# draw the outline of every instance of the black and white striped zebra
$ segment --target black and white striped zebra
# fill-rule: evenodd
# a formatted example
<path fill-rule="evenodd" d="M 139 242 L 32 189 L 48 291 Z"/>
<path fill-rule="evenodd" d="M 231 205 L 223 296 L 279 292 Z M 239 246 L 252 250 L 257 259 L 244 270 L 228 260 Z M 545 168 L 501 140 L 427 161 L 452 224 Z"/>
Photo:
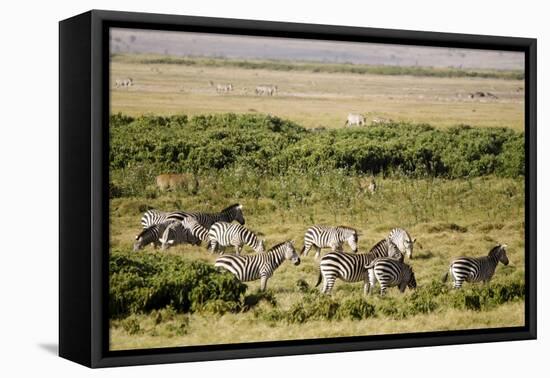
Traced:
<path fill-rule="evenodd" d="M 141 223 L 144 228 L 163 222 L 166 220 L 175 220 L 182 221 L 185 217 L 190 216 L 194 217 L 200 224 L 208 229 L 215 223 L 220 221 L 227 222 L 236 221 L 244 226 L 245 222 L 241 204 L 234 204 L 224 209 L 218 213 L 190 212 L 180 211 L 166 212 L 155 210 L 149 210 L 142 215 Z"/>
<path fill-rule="evenodd" d="M 354 253 L 357 252 L 358 234 L 356 230 L 350 227 L 344 226 L 331 227 L 316 225 L 309 228 L 306 232 L 304 238 L 304 245 L 301 251 L 301 256 L 307 256 L 308 252 L 313 246 L 316 247 L 315 259 L 319 258 L 322 248 L 331 248 L 332 252 L 343 251 L 343 245 L 346 241 Z"/>
<path fill-rule="evenodd" d="M 208 233 L 208 229 L 203 226 L 193 217 L 185 217 L 181 222 L 182 226 L 189 230 L 190 230 L 191 234 L 195 237 L 201 241 L 208 241 L 209 239 Z"/>
<path fill-rule="evenodd" d="M 403 255 L 398 249 L 396 245 L 389 240 L 385 239 L 376 244 L 368 253 L 362 253 L 356 254 L 340 252 L 329 252 L 320 260 L 319 275 L 316 287 L 323 281 L 322 293 L 329 294 L 334 285 L 337 278 L 339 278 L 346 282 L 355 282 L 364 281 L 364 295 L 368 292 L 372 280 L 369 279 L 369 269 L 366 267 L 378 258 L 389 256 L 397 260 L 402 259 Z"/>
<path fill-rule="evenodd" d="M 162 235 L 167 227 L 173 222 L 171 221 L 166 221 L 161 223 L 150 226 L 142 230 L 142 232 L 136 236 L 133 248 L 134 251 L 137 251 L 141 249 L 150 244 L 153 244 L 155 248 L 159 247 L 162 243 L 158 240 Z"/>
<path fill-rule="evenodd" d="M 192 234 L 191 230 L 183 226 L 182 222 L 175 221 L 168 225 L 165 229 L 162 235 L 159 239 L 161 250 L 165 250 L 173 246 L 180 244 L 188 244 L 197 245 L 197 246 L 201 244 L 201 240 Z"/>
<path fill-rule="evenodd" d="M 461 288 L 464 282 L 481 282 L 488 283 L 492 278 L 499 262 L 505 265 L 510 264 L 506 252 L 507 245 L 501 245 L 499 244 L 491 249 L 487 256 L 477 257 L 461 257 L 453 260 L 450 265 L 449 270 L 443 275 L 443 283 L 447 280 L 449 273 L 452 275 L 454 283 L 453 287 L 457 289 Z"/>
<path fill-rule="evenodd" d="M 223 248 L 230 246 L 234 246 L 237 255 L 239 255 L 242 249 L 245 244 L 251 247 L 256 253 L 263 253 L 265 250 L 265 244 L 264 240 L 260 240 L 254 233 L 238 223 L 215 222 L 209 230 L 209 238 L 211 253 L 213 253 L 220 248 L 223 255 Z"/>
<path fill-rule="evenodd" d="M 272 276 L 274 272 L 285 260 L 289 260 L 295 265 L 300 265 L 300 258 L 295 249 L 292 241 L 286 241 L 273 247 L 265 253 L 261 253 L 247 256 L 229 255 L 220 256 L 216 259 L 215 266 L 222 268 L 234 274 L 239 280 L 245 282 L 261 279 L 260 288 L 263 292 L 266 288 L 267 280 Z"/>
<path fill-rule="evenodd" d="M 411 289 L 415 289 L 417 285 L 414 273 L 411 266 L 399 260 L 389 257 L 384 257 L 376 259 L 365 268 L 369 270 L 372 269 L 374 273 L 374 276 L 380 284 L 380 291 L 381 295 L 384 295 L 388 287 L 398 286 L 399 290 L 403 293 L 408 286 Z M 369 294 L 372 289 L 369 288 Z"/>
<path fill-rule="evenodd" d="M 405 230 L 401 228 L 394 228 L 387 237 L 398 247 L 398 249 L 410 259 L 414 258 L 413 257 L 413 249 L 416 239 L 412 239 L 409 233 Z"/>

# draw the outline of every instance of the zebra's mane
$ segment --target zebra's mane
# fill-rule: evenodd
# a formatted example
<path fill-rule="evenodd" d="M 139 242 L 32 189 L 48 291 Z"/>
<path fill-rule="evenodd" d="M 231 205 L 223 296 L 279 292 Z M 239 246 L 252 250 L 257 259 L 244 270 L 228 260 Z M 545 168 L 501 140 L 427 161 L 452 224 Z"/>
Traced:
<path fill-rule="evenodd" d="M 277 244 L 268 250 L 266 253 L 268 253 L 275 250 L 280 247 L 284 245 L 285 244 L 290 243 L 290 241 L 288 240 Z"/>
<path fill-rule="evenodd" d="M 235 204 L 234 204 L 230 206 L 229 206 L 221 211 L 221 213 L 227 212 L 237 207 L 240 207 L 241 205 L 237 203 Z"/>
<path fill-rule="evenodd" d="M 391 235 L 395 233 L 404 233 L 406 236 L 408 240 L 408 241 L 412 241 L 412 239 L 410 235 L 407 230 L 404 229 L 399 227 L 396 227 L 390 231 L 390 235 Z"/>
<path fill-rule="evenodd" d="M 498 245 L 492 248 L 488 254 L 488 256 L 491 256 L 496 255 L 496 254 L 502 247 L 501 243 L 500 245 L 499 243 Z"/>
<path fill-rule="evenodd" d="M 387 242 L 391 242 L 388 238 L 384 238 L 386 239 L 383 239 L 377 242 L 369 251 L 369 253 L 374 250 L 378 247 Z"/>

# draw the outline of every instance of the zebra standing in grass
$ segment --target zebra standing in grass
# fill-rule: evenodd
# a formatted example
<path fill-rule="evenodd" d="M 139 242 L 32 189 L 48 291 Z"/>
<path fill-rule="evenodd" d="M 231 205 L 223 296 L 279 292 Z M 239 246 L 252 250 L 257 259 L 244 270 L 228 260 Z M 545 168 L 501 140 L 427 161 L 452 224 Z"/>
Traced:
<path fill-rule="evenodd" d="M 137 251 L 152 243 L 155 248 L 160 246 L 159 238 L 162 236 L 165 230 L 173 221 L 166 221 L 161 223 L 152 225 L 148 227 L 143 229 L 141 233 L 136 236 L 133 248 L 134 251 Z"/>
<path fill-rule="evenodd" d="M 256 95 L 263 95 L 272 96 L 277 93 L 278 89 L 279 88 L 275 85 L 260 85 L 255 88 L 255 91 Z"/>
<path fill-rule="evenodd" d="M 364 116 L 360 114 L 353 113 L 349 113 L 345 122 L 344 126 L 351 127 L 356 125 L 359 126 L 363 126 L 366 124 L 366 120 Z"/>
<path fill-rule="evenodd" d="M 414 243 L 416 242 L 416 239 L 412 239 L 408 232 L 401 228 L 394 228 L 390 233 L 388 237 L 398 248 L 398 249 L 410 259 L 412 259 Z"/>
<path fill-rule="evenodd" d="M 267 280 L 271 277 L 276 269 L 286 260 L 292 261 L 295 266 L 300 265 L 300 258 L 296 252 L 292 241 L 286 241 L 273 247 L 265 253 L 248 256 L 228 255 L 221 256 L 216 259 L 215 266 L 222 268 L 232 273 L 241 281 L 246 282 L 261 279 L 260 290 L 263 291 L 266 289 Z"/>
<path fill-rule="evenodd" d="M 243 245 L 248 245 L 258 253 L 263 253 L 265 250 L 265 241 L 260 239 L 252 232 L 239 224 L 223 222 L 215 222 L 209 230 L 209 237 L 211 252 L 212 254 L 221 246 L 223 255 L 223 248 L 230 246 L 234 246 L 237 255 L 240 255 Z"/>
<path fill-rule="evenodd" d="M 380 290 L 381 295 L 385 294 L 388 287 L 398 286 L 400 291 L 403 293 L 408 286 L 411 289 L 415 289 L 417 285 L 414 273 L 411 267 L 403 262 L 393 258 L 387 257 L 378 258 L 364 268 L 369 270 L 372 269 L 376 279 L 380 284 L 381 289 Z M 369 293 L 371 291 L 369 287 Z"/>
<path fill-rule="evenodd" d="M 323 281 L 322 293 L 328 294 L 333 288 L 336 278 L 339 278 L 346 282 L 355 282 L 364 281 L 364 295 L 368 292 L 370 287 L 369 270 L 367 266 L 380 257 L 390 257 L 398 261 L 403 259 L 403 255 L 394 243 L 387 239 L 378 242 L 367 254 L 355 254 L 340 252 L 331 252 L 325 255 L 320 262 L 319 275 L 316 287 Z"/>
<path fill-rule="evenodd" d="M 180 221 L 189 216 L 193 217 L 204 227 L 208 229 L 215 223 L 220 221 L 229 222 L 236 221 L 242 225 L 246 224 L 242 209 L 244 207 L 239 204 L 234 204 L 217 213 L 189 212 L 180 211 L 164 212 L 156 210 L 149 210 L 142 215 L 141 223 L 144 228 L 148 227 L 154 224 L 162 223 L 166 220 L 176 220 Z"/>
<path fill-rule="evenodd" d="M 331 227 L 316 225 L 309 228 L 306 232 L 304 238 L 304 245 L 301 251 L 301 256 L 306 256 L 313 245 L 316 247 L 315 259 L 319 258 L 322 248 L 331 248 L 332 252 L 341 251 L 344 243 L 347 242 L 353 252 L 357 252 L 358 235 L 356 230 L 350 227 L 343 226 Z"/>
<path fill-rule="evenodd" d="M 168 225 L 165 229 L 161 236 L 158 240 L 161 244 L 161 249 L 165 250 L 175 245 L 180 244 L 189 243 L 187 244 L 197 245 L 197 246 L 201 244 L 201 240 L 192 234 L 192 232 L 187 228 L 183 226 L 182 222 L 176 221 Z"/>
<path fill-rule="evenodd" d="M 444 275 L 442 281 L 444 282 L 447 280 L 449 273 L 452 275 L 454 282 L 453 288 L 460 289 L 464 281 L 469 282 L 478 282 L 482 281 L 486 283 L 490 281 L 494 274 L 499 261 L 505 265 L 509 265 L 509 260 L 506 254 L 507 245 L 501 245 L 499 244 L 491 249 L 487 256 L 477 257 L 463 257 L 453 260 L 450 265 L 449 269 Z"/>
<path fill-rule="evenodd" d="M 230 82 L 229 84 L 217 84 L 216 89 L 217 92 L 220 93 L 227 93 L 233 91 L 233 86 Z"/>

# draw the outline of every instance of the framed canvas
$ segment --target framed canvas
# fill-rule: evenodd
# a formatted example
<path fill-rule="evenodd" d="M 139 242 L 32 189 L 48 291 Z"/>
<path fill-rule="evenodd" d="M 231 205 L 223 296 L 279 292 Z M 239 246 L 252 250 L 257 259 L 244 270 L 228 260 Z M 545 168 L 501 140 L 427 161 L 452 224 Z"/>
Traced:
<path fill-rule="evenodd" d="M 94 10 L 60 22 L 60 199 L 59 355 L 90 367 L 98 367 L 534 339 L 536 335 L 536 43 L 534 39 L 103 11 Z"/>

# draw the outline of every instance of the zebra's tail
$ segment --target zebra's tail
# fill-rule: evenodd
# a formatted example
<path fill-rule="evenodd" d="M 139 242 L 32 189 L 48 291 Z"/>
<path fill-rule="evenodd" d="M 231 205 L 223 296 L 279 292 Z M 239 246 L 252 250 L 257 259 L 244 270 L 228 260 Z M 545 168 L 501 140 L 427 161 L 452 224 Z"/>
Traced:
<path fill-rule="evenodd" d="M 449 273 L 448 269 L 444 274 L 443 274 L 441 279 L 442 283 L 445 283 L 447 281 Z"/>
<path fill-rule="evenodd" d="M 303 256 L 303 254 L 305 250 L 306 246 L 305 245 L 305 243 L 300 252 L 300 256 Z"/>
<path fill-rule="evenodd" d="M 319 270 L 318 280 L 315 286 L 315 287 L 319 286 L 319 285 L 322 281 L 322 277 L 321 270 Z"/>

